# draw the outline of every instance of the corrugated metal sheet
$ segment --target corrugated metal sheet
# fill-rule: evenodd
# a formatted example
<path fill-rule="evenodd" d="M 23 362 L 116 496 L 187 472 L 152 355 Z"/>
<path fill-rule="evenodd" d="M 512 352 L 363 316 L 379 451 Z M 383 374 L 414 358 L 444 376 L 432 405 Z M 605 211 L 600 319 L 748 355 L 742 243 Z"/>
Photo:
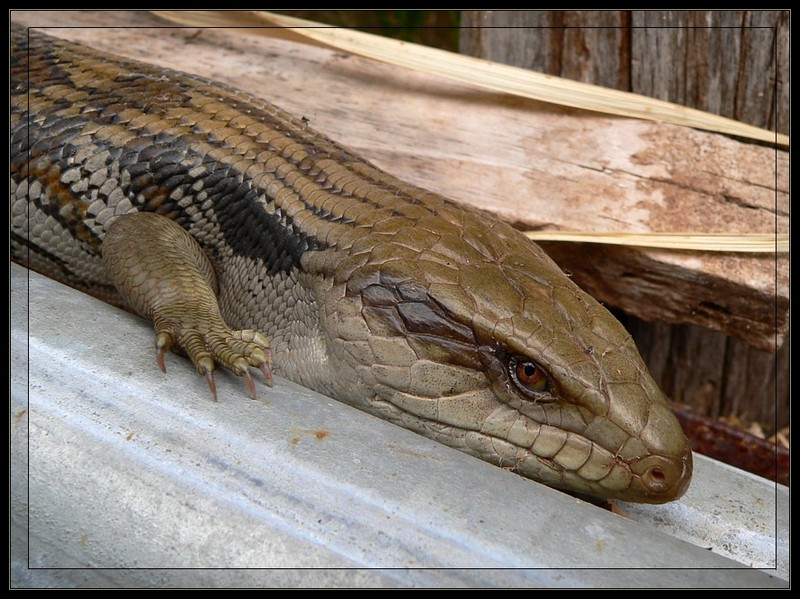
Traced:
<path fill-rule="evenodd" d="M 12 264 L 12 586 L 243 587 L 325 586 L 508 587 L 565 586 L 784 587 L 788 578 L 788 490 L 697 456 L 695 482 L 684 500 L 665 506 L 624 506 L 632 518 L 624 518 L 485 463 L 280 379 L 272 390 L 259 384 L 259 400 L 248 400 L 243 383 L 228 374 L 218 376 L 219 403 L 212 402 L 204 383 L 187 361 L 170 355 L 165 376 L 155 367 L 151 327 L 140 320 Z"/>

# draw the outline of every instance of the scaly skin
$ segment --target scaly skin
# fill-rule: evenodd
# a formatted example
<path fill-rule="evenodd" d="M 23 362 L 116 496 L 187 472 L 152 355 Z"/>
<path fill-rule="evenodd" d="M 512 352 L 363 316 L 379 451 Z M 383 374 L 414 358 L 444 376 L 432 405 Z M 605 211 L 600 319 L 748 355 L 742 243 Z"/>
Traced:
<path fill-rule="evenodd" d="M 212 82 L 107 55 L 31 32 L 30 50 L 25 32 L 13 31 L 11 197 L 13 258 L 53 277 L 112 302 L 122 303 L 116 288 L 138 312 L 156 321 L 159 352 L 173 345 L 184 350 L 209 379 L 214 361 L 249 379 L 248 365 L 268 370 L 267 337 L 275 355 L 275 373 L 496 464 L 557 487 L 603 497 L 661 504 L 683 495 L 691 476 L 691 453 L 687 439 L 645 367 L 629 334 L 603 307 L 573 284 L 541 249 L 511 227 L 487 215 L 395 179 L 266 102 Z M 164 302 L 178 286 L 177 299 Z"/>

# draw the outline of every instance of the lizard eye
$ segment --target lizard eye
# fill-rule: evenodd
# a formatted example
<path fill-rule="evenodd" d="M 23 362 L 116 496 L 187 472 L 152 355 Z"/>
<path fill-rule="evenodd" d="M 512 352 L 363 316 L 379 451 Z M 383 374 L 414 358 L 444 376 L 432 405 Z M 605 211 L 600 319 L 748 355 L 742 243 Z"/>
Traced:
<path fill-rule="evenodd" d="M 509 362 L 509 371 L 510 377 L 519 391 L 528 397 L 541 401 L 547 399 L 554 399 L 549 395 L 550 387 L 550 382 L 548 377 L 544 370 L 536 363 L 524 357 L 514 357 Z"/>

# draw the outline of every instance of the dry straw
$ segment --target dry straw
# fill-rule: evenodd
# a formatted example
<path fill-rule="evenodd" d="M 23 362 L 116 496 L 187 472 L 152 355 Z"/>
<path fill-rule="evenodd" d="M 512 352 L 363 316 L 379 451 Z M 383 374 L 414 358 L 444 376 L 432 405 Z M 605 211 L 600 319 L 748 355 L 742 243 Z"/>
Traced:
<path fill-rule="evenodd" d="M 635 94 L 568 80 L 494 62 L 352 30 L 261 11 L 156 11 L 156 15 L 186 26 L 254 28 L 258 34 L 282 37 L 329 47 L 461 82 L 531 99 L 580 109 L 641 119 L 654 120 L 726 134 L 770 144 L 780 148 L 789 148 L 789 136 L 784 135 L 709 113 Z M 649 247 L 714 251 L 761 252 L 788 251 L 788 234 L 739 234 L 735 235 L 683 233 L 667 234 L 593 233 L 579 232 L 537 231 L 528 233 L 529 237 L 542 240 L 580 241 Z"/>
<path fill-rule="evenodd" d="M 574 231 L 557 231 L 530 231 L 525 233 L 531 239 L 541 241 L 564 241 L 594 243 L 676 250 L 689 250 L 750 253 L 785 252 L 789 251 L 789 240 L 787 234 L 743 234 L 651 233 L 597 233 Z"/>

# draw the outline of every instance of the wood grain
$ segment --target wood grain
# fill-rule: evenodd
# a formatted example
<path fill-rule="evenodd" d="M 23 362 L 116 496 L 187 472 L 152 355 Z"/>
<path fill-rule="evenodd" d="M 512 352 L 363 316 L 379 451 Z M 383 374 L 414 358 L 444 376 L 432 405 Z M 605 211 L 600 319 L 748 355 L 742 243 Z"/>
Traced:
<path fill-rule="evenodd" d="M 312 126 L 362 153 L 393 174 L 462 201 L 487 209 L 520 226 L 603 231 L 784 232 L 788 227 L 788 154 L 672 125 L 601 116 L 481 91 L 351 56 L 235 30 L 138 29 L 133 26 L 164 24 L 147 13 L 105 13 L 14 13 L 14 17 L 29 24 L 89 25 L 125 23 L 124 29 L 53 29 L 51 33 L 93 45 L 100 49 L 217 79 L 269 99 L 288 111 L 309 118 Z M 628 249 L 583 248 L 572 244 L 550 244 L 551 252 L 580 283 L 603 300 L 645 319 L 700 324 L 736 335 L 765 350 L 779 345 L 788 322 L 788 272 L 784 258 L 720 255 Z"/>
<path fill-rule="evenodd" d="M 639 93 L 716 113 L 780 132 L 788 132 L 789 112 L 788 11 L 535 11 L 476 11 L 462 14 L 462 25 L 482 28 L 462 30 L 462 51 L 556 75 Z M 711 416 L 730 415 L 761 422 L 770 433 L 787 424 L 790 404 L 788 341 L 774 355 L 764 352 L 780 345 L 780 336 L 771 347 L 742 334 L 752 345 L 699 326 L 666 324 L 676 321 L 665 317 L 664 322 L 644 322 L 627 314 L 619 314 L 635 338 L 654 377 L 669 396 Z M 673 140 L 675 154 L 690 158 L 675 171 L 669 158 L 671 180 L 688 188 L 703 186 L 710 198 L 738 204 L 742 211 L 717 213 L 714 203 L 701 201 L 687 214 L 675 207 L 660 214 L 667 226 L 679 226 L 681 219 L 708 225 L 713 218 L 734 230 L 750 221 L 748 215 L 759 210 L 748 200 L 760 194 L 735 195 L 725 188 L 726 173 L 740 172 L 748 157 L 735 151 L 718 162 L 710 179 L 704 153 L 694 154 L 681 147 L 681 139 L 696 144 L 691 135 Z M 702 318 L 727 320 L 749 313 L 746 304 L 762 306 L 764 323 L 773 322 L 780 329 L 788 310 L 787 296 L 781 290 L 773 299 L 773 306 L 710 279 L 697 270 L 698 278 L 714 292 L 735 293 L 726 304 L 698 298 L 686 302 L 700 309 L 694 322 L 736 335 L 735 327 L 718 327 Z M 787 221 L 784 181 L 789 169 L 783 153 L 775 152 L 773 168 L 762 171 L 776 177 L 771 187 L 762 180 L 763 201 L 774 206 L 779 228 Z M 782 290 L 788 271 L 788 261 L 781 259 L 719 257 L 724 268 L 761 271 L 764 276 L 773 276 Z M 630 278 L 616 266 L 623 261 L 606 255 L 614 249 L 601 249 L 580 281 L 589 289 L 606 283 L 590 270 L 611 268 L 622 282 Z M 675 274 L 652 262 L 629 273 L 644 281 Z M 652 292 L 663 292 L 663 302 L 686 301 L 688 287 L 676 282 L 673 293 L 663 285 L 652 285 Z M 579 252 L 560 246 L 547 248 L 552 253 L 570 252 L 575 255 L 558 257 L 564 262 L 582 264 Z M 584 41 L 581 45 L 568 44 L 568 35 Z M 704 186 L 712 180 L 721 185 L 714 191 Z M 606 29 L 616 21 L 616 32 Z M 536 48 L 517 48 L 520 43 Z"/>

